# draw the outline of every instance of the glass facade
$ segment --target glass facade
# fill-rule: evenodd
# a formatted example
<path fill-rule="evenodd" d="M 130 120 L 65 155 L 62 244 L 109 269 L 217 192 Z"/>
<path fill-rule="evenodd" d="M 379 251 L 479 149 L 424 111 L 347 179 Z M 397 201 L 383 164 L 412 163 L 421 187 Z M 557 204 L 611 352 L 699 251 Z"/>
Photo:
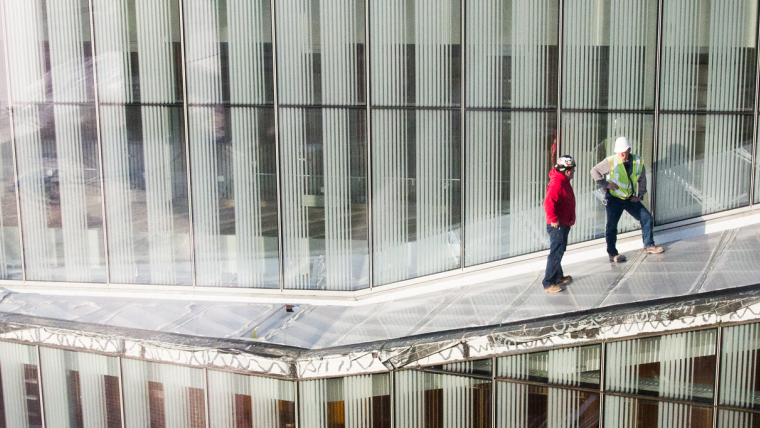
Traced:
<path fill-rule="evenodd" d="M 356 428 L 425 427 L 619 427 L 628 428 L 645 427 L 680 428 L 695 427 L 756 428 L 760 417 L 760 324 L 753 323 L 604 342 L 600 343 L 376 373 L 295 381 L 228 371 L 168 364 L 48 347 L 0 341 L 0 426 L 19 427 L 82 427 L 273 427 L 352 427 Z"/>
<path fill-rule="evenodd" d="M 549 172 L 558 154 L 574 155 L 580 170 L 574 181 L 578 221 L 569 238 L 576 243 L 603 237 L 605 218 L 601 195 L 586 171 L 613 153 L 612 141 L 626 135 L 645 163 L 648 193 L 645 200 L 659 226 L 752 205 L 760 201 L 757 131 L 757 64 L 758 0 L 0 0 L 0 280 L 304 290 L 354 291 L 546 250 L 548 243 L 542 206 Z M 625 215 L 618 231 L 634 231 L 640 225 Z"/>

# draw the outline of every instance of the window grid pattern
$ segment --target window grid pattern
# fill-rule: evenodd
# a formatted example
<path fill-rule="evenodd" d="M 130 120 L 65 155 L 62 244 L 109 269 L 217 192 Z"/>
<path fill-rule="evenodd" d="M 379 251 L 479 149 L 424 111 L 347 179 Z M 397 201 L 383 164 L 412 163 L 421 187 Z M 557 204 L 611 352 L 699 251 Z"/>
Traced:
<path fill-rule="evenodd" d="M 757 159 L 757 0 L 564 0 L 344 1 L 264 0 L 113 0 L 36 1 L 2 0 L 3 59 L 8 65 L 8 107 L 12 129 L 12 165 L 20 177 L 8 181 L 4 164 L 2 182 L 17 189 L 23 228 L 13 227 L 13 215 L 3 212 L 0 278 L 12 278 L 22 264 L 28 280 L 164 284 L 231 287 L 354 290 L 503 259 L 546 248 L 541 205 L 548 172 L 558 154 L 573 154 L 585 169 L 611 150 L 597 146 L 625 134 L 647 158 L 650 200 L 657 225 L 751 205 L 760 199 Z M 570 240 L 577 242 L 602 237 L 603 212 L 591 184 L 578 186 L 580 224 Z M 288 124 L 295 110 L 323 109 L 322 123 Z M 322 140 L 316 169 L 304 164 L 318 132 Z M 639 227 L 624 219 L 620 232 Z"/>

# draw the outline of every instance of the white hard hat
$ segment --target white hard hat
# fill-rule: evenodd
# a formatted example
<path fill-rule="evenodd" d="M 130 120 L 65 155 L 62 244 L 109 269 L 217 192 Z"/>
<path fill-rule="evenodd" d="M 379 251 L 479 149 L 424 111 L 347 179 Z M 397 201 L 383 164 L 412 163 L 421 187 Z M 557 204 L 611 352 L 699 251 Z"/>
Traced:
<path fill-rule="evenodd" d="M 625 152 L 630 149 L 631 149 L 631 146 L 629 141 L 627 137 L 620 137 L 616 139 L 615 143 L 615 147 L 614 149 L 615 153 L 621 153 Z"/>
<path fill-rule="evenodd" d="M 576 162 L 570 155 L 564 155 L 559 158 L 557 163 L 554 168 L 560 171 L 564 171 L 568 169 L 574 169 L 576 166 Z"/>

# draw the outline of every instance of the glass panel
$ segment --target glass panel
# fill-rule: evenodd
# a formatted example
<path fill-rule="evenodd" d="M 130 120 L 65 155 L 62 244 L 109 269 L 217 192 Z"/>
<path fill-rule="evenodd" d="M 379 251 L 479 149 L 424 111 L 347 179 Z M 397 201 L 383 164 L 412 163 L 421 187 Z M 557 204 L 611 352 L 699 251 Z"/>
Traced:
<path fill-rule="evenodd" d="M 562 99 L 564 108 L 653 109 L 654 103 L 657 36 L 658 4 L 657 0 L 629 0 L 625 1 L 603 0 L 572 0 L 564 2 L 564 22 L 571 24 L 563 27 L 563 82 Z"/>
<path fill-rule="evenodd" d="M 105 280 L 101 194 L 97 136 L 95 128 L 95 111 L 93 107 L 68 104 L 64 105 L 30 104 L 13 109 L 17 151 L 22 218 L 27 274 L 27 279 L 84 282 L 100 282 Z"/>
<path fill-rule="evenodd" d="M 211 427 L 220 428 L 247 428 L 251 427 L 264 428 L 282 428 L 295 426 L 295 385 L 291 382 L 261 377 L 248 376 L 208 370 L 209 386 L 209 407 Z"/>
<path fill-rule="evenodd" d="M 755 84 L 757 0 L 665 0 L 663 11 L 663 31 L 661 75 L 661 108 L 665 110 L 748 111 L 753 109 Z"/>
<path fill-rule="evenodd" d="M 85 427 L 94 427 L 115 428 L 121 426 L 121 409 L 119 383 L 120 370 L 118 358 L 86 353 L 81 353 L 43 347 L 40 350 L 41 354 L 42 372 L 44 376 L 43 386 L 46 426 L 50 428 Z"/>
<path fill-rule="evenodd" d="M 130 428 L 158 427 L 201 428 L 206 427 L 205 405 L 205 379 L 203 370 L 199 369 L 134 360 L 122 359 L 125 418 L 125 427 Z"/>
<path fill-rule="evenodd" d="M 611 391 L 712 403 L 715 378 L 715 364 L 716 330 L 706 330 L 609 343 L 607 345 L 605 387 Z"/>
<path fill-rule="evenodd" d="M 97 39 L 97 51 L 96 60 L 98 76 L 98 89 L 101 103 L 130 103 L 140 101 L 146 103 L 170 103 L 182 101 L 182 73 L 179 18 L 179 8 L 177 0 L 93 0 L 95 38 Z"/>
<path fill-rule="evenodd" d="M 468 107 L 505 107 L 522 108 L 555 107 L 557 103 L 558 43 L 558 0 L 469 0 L 466 5 L 466 36 L 467 50 L 466 63 L 467 81 L 466 94 Z"/>
<path fill-rule="evenodd" d="M 189 111 L 190 134 L 191 174 L 193 189 L 193 218 L 195 246 L 196 278 L 198 285 L 217 286 L 279 288 L 279 266 L 277 228 L 276 165 L 273 109 L 242 107 L 191 107 Z"/>
<path fill-rule="evenodd" d="M 724 328 L 720 371 L 720 404 L 736 407 L 743 407 L 760 409 L 760 324 L 749 324 Z"/>
<path fill-rule="evenodd" d="M 426 373 L 415 371 L 402 371 L 396 373 L 394 381 L 395 397 L 395 419 L 397 428 L 462 426 L 483 427 L 491 427 L 491 381 L 460 376 Z"/>
<path fill-rule="evenodd" d="M 760 414 L 745 412 L 722 410 L 718 410 L 718 421 L 717 428 L 760 428 Z"/>
<path fill-rule="evenodd" d="M 604 426 L 608 427 L 631 428 L 649 428 L 653 427 L 664 428 L 708 428 L 712 426 L 713 409 L 683 404 L 669 403 L 606 395 L 604 409 Z"/>
<path fill-rule="evenodd" d="M 552 113 L 512 112 L 479 112 L 467 112 L 466 131 L 466 190 L 465 219 L 467 223 L 466 236 L 466 264 L 470 266 L 476 264 L 532 252 L 547 248 L 549 243 L 544 226 L 546 222 L 543 207 L 549 170 L 553 167 L 555 146 L 552 150 L 553 133 L 556 128 L 556 115 Z"/>
<path fill-rule="evenodd" d="M 4 342 L 0 342 L 0 371 L 2 390 L 2 399 L 5 411 L 3 421 L 6 427 L 42 428 L 42 423 L 37 348 L 33 346 L 22 345 Z"/>
<path fill-rule="evenodd" d="M 370 4 L 371 69 L 372 73 L 372 101 L 373 105 L 396 106 L 408 105 L 427 106 L 451 106 L 460 104 L 461 94 L 461 30 L 461 8 L 459 0 L 372 0 Z"/>
<path fill-rule="evenodd" d="M 403 110 L 375 110 L 372 115 L 373 127 L 373 230 L 374 284 L 379 285 L 460 267 L 460 204 L 461 198 L 460 181 L 460 115 L 457 111 Z"/>
<path fill-rule="evenodd" d="M 662 224 L 748 205 L 749 201 L 753 123 L 752 116 L 726 115 L 676 115 L 662 114 L 660 118 L 657 179 L 657 201 L 656 224 Z"/>
<path fill-rule="evenodd" d="M 542 352 L 501 357 L 497 359 L 497 377 L 571 386 L 579 386 L 591 388 L 598 388 L 600 381 L 600 366 L 601 348 L 599 344 L 591 346 L 557 349 Z"/>
<path fill-rule="evenodd" d="M 22 278 L 21 263 L 21 255 L 19 237 L 16 184 L 10 121 L 9 98 L 6 72 L 4 31 L 0 31 L 0 279 L 18 279 Z M 0 3 L 0 22 L 4 22 L 4 7 Z"/>
<path fill-rule="evenodd" d="M 304 427 L 338 427 L 367 428 L 390 428 L 390 409 L 389 374 L 374 375 L 352 376 L 340 378 L 305 381 L 299 383 L 300 419 Z"/>
<path fill-rule="evenodd" d="M 273 75 L 270 0 L 184 0 L 188 99 L 189 103 L 214 103 L 229 102 L 233 104 L 264 104 L 273 102 Z"/>
<path fill-rule="evenodd" d="M 516 383 L 496 381 L 496 427 L 564 427 L 568 426 L 577 427 L 599 427 L 599 394 L 588 392 L 528 385 Z"/>
<path fill-rule="evenodd" d="M 365 28 L 364 24 L 365 14 L 364 0 L 277 0 L 277 15 L 278 49 L 277 53 L 279 98 L 281 104 L 309 105 L 313 104 L 332 105 L 364 104 L 365 94 Z"/>
<path fill-rule="evenodd" d="M 368 250 L 366 194 L 367 190 L 366 118 L 364 110 L 332 109 L 280 109 L 280 129 L 283 204 L 283 239 L 285 263 L 285 288 L 308 289 L 351 290 L 368 287 Z"/>
<path fill-rule="evenodd" d="M 447 372 L 445 373 L 464 375 L 475 375 L 491 377 L 492 369 L 492 359 L 481 359 L 483 360 L 464 361 L 462 362 L 445 364 L 427 367 L 424 370 L 434 373 Z"/>
<path fill-rule="evenodd" d="M 17 103 L 27 103 L 51 101 L 75 103 L 93 101 L 92 47 L 90 39 L 90 26 L 87 0 L 63 0 L 55 1 L 33 0 L 6 0 L 8 47 L 10 74 L 12 81 L 12 102 Z"/>
<path fill-rule="evenodd" d="M 112 283 L 191 284 L 191 276 L 185 147 L 181 108 L 150 106 L 136 107 L 114 106 L 101 106 L 101 135 L 104 142 L 103 149 L 106 202 L 106 212 L 109 227 L 108 246 Z"/>
<path fill-rule="evenodd" d="M 645 114 L 611 113 L 606 114 L 586 113 L 564 113 L 562 117 L 561 150 L 560 155 L 572 155 L 577 162 L 578 172 L 572 183 L 576 199 L 576 222 L 571 231 L 569 240 L 573 243 L 604 237 L 606 222 L 606 210 L 603 204 L 605 193 L 588 174 L 591 168 L 608 157 L 614 155 L 614 141 L 621 136 L 627 137 L 632 145 L 632 153 L 642 156 L 645 172 L 638 184 L 640 191 L 643 184 L 650 191 L 652 182 L 653 116 Z M 640 224 L 627 214 L 623 214 L 618 225 L 618 233 L 625 232 L 640 228 Z M 644 197 L 643 204 L 649 209 L 649 197 Z"/>

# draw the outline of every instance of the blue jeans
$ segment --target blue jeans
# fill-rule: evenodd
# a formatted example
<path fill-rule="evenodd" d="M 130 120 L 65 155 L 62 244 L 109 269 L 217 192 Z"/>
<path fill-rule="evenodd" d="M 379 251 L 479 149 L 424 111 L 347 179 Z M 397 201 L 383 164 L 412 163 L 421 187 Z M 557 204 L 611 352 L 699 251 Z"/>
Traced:
<path fill-rule="evenodd" d="M 561 261 L 567 247 L 568 235 L 570 230 L 570 226 L 560 226 L 558 229 L 547 224 L 547 231 L 550 237 L 550 252 L 547 261 L 546 273 L 543 282 L 544 289 L 548 288 L 560 282 L 564 275 L 561 265 Z"/>
<path fill-rule="evenodd" d="M 655 245 L 653 235 L 653 231 L 651 214 L 641 202 L 633 202 L 629 200 L 623 200 L 607 193 L 606 198 L 606 229 L 605 234 L 607 246 L 607 251 L 610 256 L 614 256 L 618 254 L 616 247 L 617 235 L 617 227 L 621 216 L 624 211 L 628 212 L 633 218 L 641 223 L 643 244 L 645 248 L 651 247 Z"/>

